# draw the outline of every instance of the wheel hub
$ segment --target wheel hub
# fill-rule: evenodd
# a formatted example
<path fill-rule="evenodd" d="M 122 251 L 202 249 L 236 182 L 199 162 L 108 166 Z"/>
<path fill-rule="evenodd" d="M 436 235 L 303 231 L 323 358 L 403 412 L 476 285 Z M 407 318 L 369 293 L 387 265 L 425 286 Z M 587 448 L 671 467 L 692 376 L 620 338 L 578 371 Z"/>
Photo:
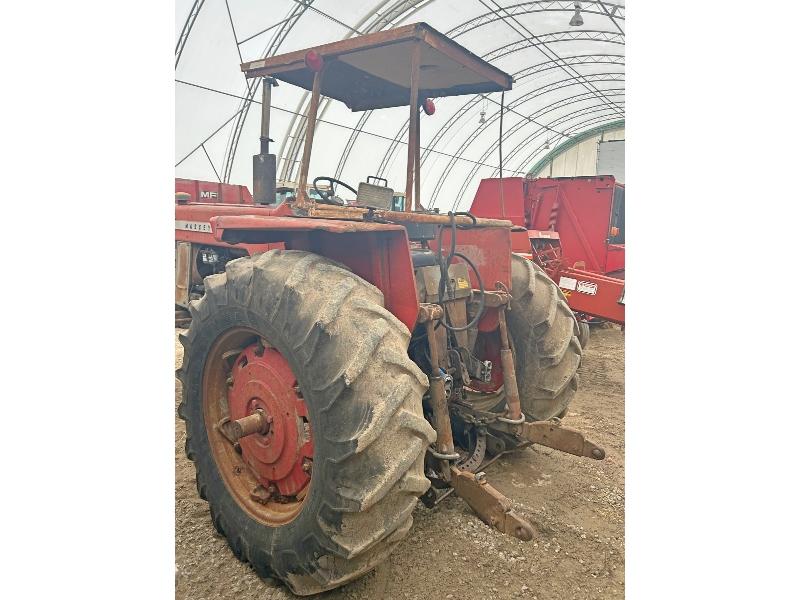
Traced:
<path fill-rule="evenodd" d="M 303 399 L 296 379 L 286 359 L 276 349 L 255 343 L 243 350 L 235 360 L 231 371 L 228 392 L 229 419 L 236 422 L 252 415 L 260 415 L 266 425 L 239 439 L 242 457 L 266 491 L 266 496 L 292 498 L 307 486 L 311 478 L 310 467 L 313 455 L 313 442 L 306 404 Z"/>

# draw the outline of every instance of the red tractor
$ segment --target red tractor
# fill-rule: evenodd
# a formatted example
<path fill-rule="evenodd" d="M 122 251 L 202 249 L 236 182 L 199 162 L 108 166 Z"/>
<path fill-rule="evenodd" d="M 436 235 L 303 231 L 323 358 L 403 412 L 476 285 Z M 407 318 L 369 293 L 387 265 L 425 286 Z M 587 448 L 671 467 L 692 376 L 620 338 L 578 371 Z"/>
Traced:
<path fill-rule="evenodd" d="M 624 324 L 625 227 L 624 218 L 625 187 L 609 175 L 556 178 L 522 178 L 484 179 L 479 186 L 470 211 L 475 216 L 509 219 L 517 228 L 512 234 L 512 250 L 529 258 L 545 270 L 552 279 L 558 283 L 577 317 L 581 331 L 580 340 L 584 348 L 589 340 L 589 322 L 601 320 Z"/>
<path fill-rule="evenodd" d="M 416 24 L 242 64 L 247 78 L 263 78 L 261 153 L 254 157 L 254 194 L 239 186 L 176 180 L 176 304 L 189 310 L 192 324 L 181 338 L 185 357 L 177 374 L 183 389 L 179 413 L 186 423 L 186 453 L 195 464 L 199 495 L 209 502 L 213 522 L 239 559 L 249 562 L 259 575 L 280 578 L 298 595 L 312 594 L 339 586 L 375 568 L 409 531 L 418 497 L 430 508 L 454 491 L 489 525 L 522 540 L 533 539 L 533 529 L 487 481 L 483 470 L 501 454 L 535 443 L 599 460 L 605 451 L 559 423 L 577 389 L 582 349 L 578 341 L 578 325 L 560 290 L 535 263 L 512 254 L 511 221 L 423 211 L 420 207 L 420 112 L 434 113 L 430 98 L 510 90 L 513 79 L 425 24 Z M 361 183 L 356 204 L 344 205 L 332 192 L 341 181 L 322 176 L 329 185 L 315 198 L 308 196 L 308 167 L 321 95 L 339 100 L 355 111 L 409 105 L 410 122 L 404 211 L 395 210 L 397 194 L 385 184 Z M 296 197 L 276 200 L 275 156 L 269 153 L 269 113 L 272 87 L 280 80 L 312 91 Z"/>

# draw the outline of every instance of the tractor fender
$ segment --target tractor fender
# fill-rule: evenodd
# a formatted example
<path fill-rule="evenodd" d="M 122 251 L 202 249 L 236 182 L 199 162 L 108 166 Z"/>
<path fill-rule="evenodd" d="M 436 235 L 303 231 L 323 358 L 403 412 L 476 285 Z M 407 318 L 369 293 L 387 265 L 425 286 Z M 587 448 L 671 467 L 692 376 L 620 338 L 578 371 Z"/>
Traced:
<path fill-rule="evenodd" d="M 412 331 L 416 323 L 419 307 L 407 233 L 403 226 L 394 224 L 314 218 L 249 215 L 225 215 L 210 218 L 214 238 L 220 243 L 233 244 L 269 244 L 282 243 L 286 249 L 301 250 L 311 252 L 338 262 L 380 290 L 384 296 L 385 307 Z"/>

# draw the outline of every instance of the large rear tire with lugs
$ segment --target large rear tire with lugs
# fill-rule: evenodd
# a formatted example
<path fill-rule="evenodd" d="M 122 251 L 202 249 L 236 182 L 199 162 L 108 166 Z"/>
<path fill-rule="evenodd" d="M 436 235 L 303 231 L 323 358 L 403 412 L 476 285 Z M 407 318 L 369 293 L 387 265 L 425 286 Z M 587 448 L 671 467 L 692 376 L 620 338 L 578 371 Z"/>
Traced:
<path fill-rule="evenodd" d="M 577 371 L 581 361 L 582 349 L 578 338 L 579 332 L 578 323 L 562 292 L 540 267 L 529 260 L 514 254 L 512 258 L 512 299 L 508 322 L 509 330 L 515 350 L 515 366 L 522 410 L 529 420 L 544 420 L 565 415 L 568 407 L 578 388 L 579 378 Z"/>
<path fill-rule="evenodd" d="M 425 450 L 436 434 L 422 414 L 422 398 L 429 381 L 407 355 L 410 331 L 384 307 L 382 292 L 337 263 L 308 252 L 277 250 L 228 262 L 225 273 L 205 278 L 205 297 L 191 305 L 192 323 L 183 338 L 184 360 L 178 375 L 184 386 L 179 413 L 187 425 L 186 453 L 195 464 L 199 495 L 209 502 L 213 522 L 239 559 L 250 563 L 259 575 L 283 580 L 295 594 L 308 595 L 334 588 L 365 574 L 386 558 L 411 527 L 416 498 L 430 487 L 423 470 Z M 234 444 L 224 424 L 257 410 L 270 417 L 268 426 Z"/>

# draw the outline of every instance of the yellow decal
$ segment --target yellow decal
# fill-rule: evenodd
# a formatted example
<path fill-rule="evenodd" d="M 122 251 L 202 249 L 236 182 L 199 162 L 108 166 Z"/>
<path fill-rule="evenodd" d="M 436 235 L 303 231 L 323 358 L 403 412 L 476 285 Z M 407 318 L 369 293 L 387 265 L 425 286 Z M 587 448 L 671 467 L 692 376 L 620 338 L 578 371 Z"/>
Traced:
<path fill-rule="evenodd" d="M 456 288 L 459 289 L 469 289 L 470 287 L 469 281 L 467 279 L 459 277 L 456 281 Z"/>

